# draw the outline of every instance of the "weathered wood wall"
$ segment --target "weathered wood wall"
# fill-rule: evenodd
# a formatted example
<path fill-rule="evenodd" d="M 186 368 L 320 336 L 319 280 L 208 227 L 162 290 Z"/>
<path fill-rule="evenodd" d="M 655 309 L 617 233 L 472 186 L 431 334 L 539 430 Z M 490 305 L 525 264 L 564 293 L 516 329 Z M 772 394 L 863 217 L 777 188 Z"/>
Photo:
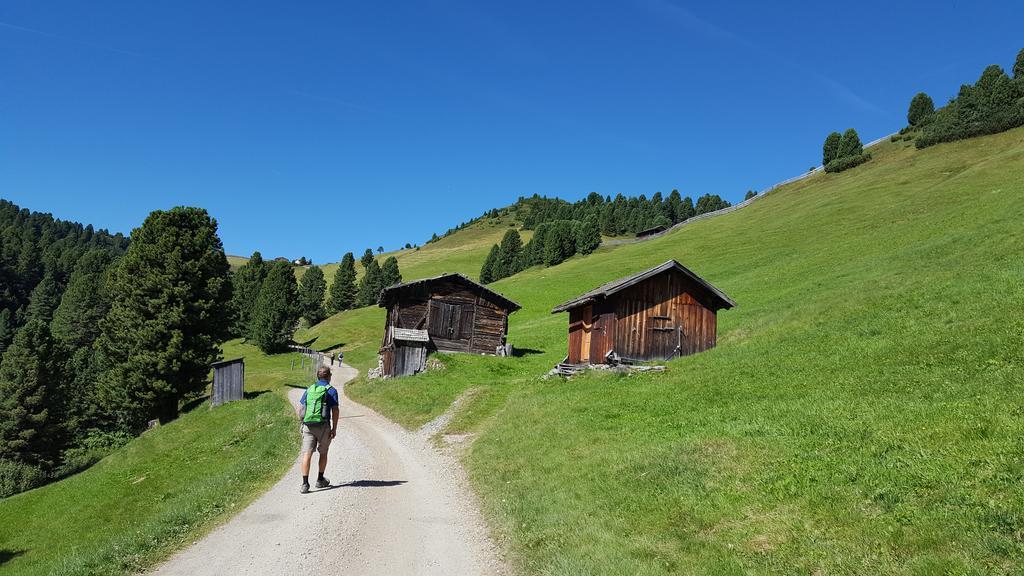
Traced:
<path fill-rule="evenodd" d="M 585 355 L 587 332 L 584 321 L 584 306 L 569 310 L 569 345 L 568 362 L 575 364 L 584 363 L 603 363 L 608 353 L 614 350 L 622 358 L 641 361 L 669 359 L 678 356 L 693 354 L 714 347 L 716 342 L 717 317 L 699 286 L 681 273 L 670 271 L 622 291 L 592 305 L 590 330 L 589 355 Z"/>
<path fill-rule="evenodd" d="M 453 281 L 439 281 L 422 286 L 412 287 L 398 298 L 388 310 L 383 346 L 390 344 L 387 326 L 403 328 L 426 329 L 430 337 L 432 348 L 442 351 L 494 354 L 497 347 L 506 342 L 508 310 L 491 301 L 483 294 L 479 295 L 463 284 Z"/>
<path fill-rule="evenodd" d="M 217 406 L 230 401 L 241 400 L 244 395 L 244 359 L 236 359 L 213 364 L 214 376 L 211 398 L 211 406 Z"/>

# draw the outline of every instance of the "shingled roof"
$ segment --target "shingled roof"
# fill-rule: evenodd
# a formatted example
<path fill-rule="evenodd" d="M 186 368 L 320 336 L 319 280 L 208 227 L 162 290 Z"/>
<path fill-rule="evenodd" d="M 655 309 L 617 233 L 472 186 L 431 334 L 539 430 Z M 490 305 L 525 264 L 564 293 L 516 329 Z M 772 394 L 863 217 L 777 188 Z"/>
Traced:
<path fill-rule="evenodd" d="M 386 307 L 390 296 L 406 289 L 434 282 L 448 280 L 455 280 L 483 293 L 512 312 L 522 309 L 520 305 L 501 294 L 475 281 L 460 273 L 445 273 L 434 277 L 420 279 L 387 287 L 382 290 L 378 302 L 379 306 Z"/>
<path fill-rule="evenodd" d="M 558 306 L 553 309 L 551 313 L 560 313 L 611 295 L 664 272 L 674 269 L 687 276 L 706 289 L 719 306 L 726 309 L 736 306 L 734 301 L 718 289 L 678 262 L 673 259 L 653 268 L 622 278 L 607 283 Z"/>

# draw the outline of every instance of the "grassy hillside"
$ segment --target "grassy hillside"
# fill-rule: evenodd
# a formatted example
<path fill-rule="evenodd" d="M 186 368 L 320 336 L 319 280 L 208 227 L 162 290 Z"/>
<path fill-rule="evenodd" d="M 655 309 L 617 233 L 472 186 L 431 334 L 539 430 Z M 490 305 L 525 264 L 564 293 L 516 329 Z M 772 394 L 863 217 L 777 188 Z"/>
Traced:
<path fill-rule="evenodd" d="M 246 388 L 251 398 L 211 410 L 204 402 L 174 422 L 148 432 L 84 472 L 55 483 L 0 501 L 0 574 L 74 575 L 127 574 L 139 572 L 195 539 L 242 508 L 280 478 L 293 459 L 297 448 L 294 415 L 285 397 L 286 384 L 306 381 L 301 370 L 291 370 L 291 355 L 268 356 L 236 341 L 225 346 L 225 357 L 246 356 Z"/>
<path fill-rule="evenodd" d="M 1024 571 L 1024 317 L 1019 313 L 1024 296 L 1024 129 L 919 151 L 901 142 L 873 147 L 874 160 L 842 174 L 822 174 L 777 190 L 741 211 L 693 224 L 656 240 L 609 249 L 550 268 L 530 270 L 493 285 L 525 307 L 511 318 L 511 342 L 526 355 L 507 359 L 450 355 L 441 370 L 386 383 L 360 381 L 348 389 L 354 397 L 413 427 L 443 411 L 456 396 L 472 392 L 450 429 L 478 434 L 466 460 L 490 518 L 524 570 L 543 574 L 802 573 L 982 574 Z M 624 377 L 592 375 L 565 381 L 539 377 L 565 355 L 566 316 L 549 314 L 551 307 L 605 281 L 648 267 L 675 257 L 735 298 L 738 308 L 720 313 L 718 349 L 672 362 L 664 374 Z M 316 345 L 342 343 L 360 368 L 373 364 L 384 320 L 379 308 L 343 313 L 302 334 Z"/>

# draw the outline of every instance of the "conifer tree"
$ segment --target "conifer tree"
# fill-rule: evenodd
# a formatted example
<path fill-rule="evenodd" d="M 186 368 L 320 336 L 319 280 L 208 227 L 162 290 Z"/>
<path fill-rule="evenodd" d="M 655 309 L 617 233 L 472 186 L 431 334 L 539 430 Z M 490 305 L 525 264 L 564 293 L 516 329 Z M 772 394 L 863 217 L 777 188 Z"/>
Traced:
<path fill-rule="evenodd" d="M 826 165 L 839 157 L 839 150 L 842 137 L 839 133 L 834 131 L 829 134 L 825 140 L 823 146 L 823 152 L 822 165 Z"/>
<path fill-rule="evenodd" d="M 1024 47 L 1018 53 L 1016 57 L 1015 63 L 1013 67 L 1013 75 L 1014 79 L 1019 80 L 1024 80 Z"/>
<path fill-rule="evenodd" d="M 381 268 L 381 287 L 384 288 L 401 283 L 402 279 L 397 258 L 393 256 L 389 256 L 384 262 Z"/>
<path fill-rule="evenodd" d="M 360 261 L 364 269 L 365 270 L 375 259 L 372 249 L 368 248 L 365 251 Z"/>
<path fill-rule="evenodd" d="M 38 319 L 48 324 L 52 319 L 54 312 L 59 304 L 60 300 L 59 288 L 52 273 L 48 273 L 44 277 L 36 286 L 32 291 L 29 299 L 29 303 L 25 311 L 25 320 Z"/>
<path fill-rule="evenodd" d="M 521 237 L 518 231 L 514 229 L 510 229 L 504 235 L 499 247 L 498 262 L 493 271 L 495 275 L 494 281 L 513 275 L 519 272 L 519 266 L 521 261 L 522 243 Z"/>
<path fill-rule="evenodd" d="M 54 337 L 70 350 L 90 348 L 100 335 L 100 326 L 110 307 L 109 297 L 106 284 L 113 262 L 113 256 L 107 251 L 94 249 L 85 254 L 79 261 L 71 276 L 53 317 L 51 328 Z"/>
<path fill-rule="evenodd" d="M 232 308 L 235 314 L 234 327 L 234 334 L 239 335 L 249 336 L 252 316 L 256 301 L 267 272 L 267 265 L 259 251 L 255 251 L 246 263 L 241 266 L 231 277 L 233 290 L 232 297 Z"/>
<path fill-rule="evenodd" d="M 279 352 L 290 342 L 301 313 L 298 298 L 297 284 L 291 266 L 283 261 L 271 263 L 257 299 L 252 318 L 252 337 L 258 347 L 265 353 Z"/>
<path fill-rule="evenodd" d="M 15 328 L 13 322 L 13 316 L 9 309 L 2 309 L 0 312 L 0 357 L 4 353 L 14 337 Z"/>
<path fill-rule="evenodd" d="M 335 272 L 334 281 L 330 288 L 329 309 L 335 313 L 350 309 L 354 306 L 356 297 L 356 276 L 354 256 L 352 252 L 348 252 L 343 257 Z"/>
<path fill-rule="evenodd" d="M 911 99 L 907 115 L 908 123 L 912 126 L 916 126 L 934 114 L 935 108 L 932 100 L 925 92 L 920 92 Z"/>
<path fill-rule="evenodd" d="M 480 276 L 480 283 L 484 284 L 488 284 L 496 280 L 494 273 L 495 266 L 497 265 L 499 256 L 499 244 L 494 244 L 489 252 L 481 269 Z"/>
<path fill-rule="evenodd" d="M 376 260 L 371 260 L 368 265 L 364 274 L 360 281 L 359 286 L 357 300 L 359 306 L 362 307 L 374 305 L 377 303 L 382 286 L 381 270 Z"/>
<path fill-rule="evenodd" d="M 744 200 L 748 200 L 756 196 L 757 192 L 753 190 L 748 190 L 746 194 L 745 195 Z"/>
<path fill-rule="evenodd" d="M 680 203 L 678 215 L 679 215 L 679 221 L 684 221 L 696 215 L 696 212 L 693 200 L 690 196 L 685 196 Z"/>
<path fill-rule="evenodd" d="M 677 189 L 673 189 L 672 191 L 666 199 L 664 205 L 664 211 L 667 218 L 674 224 L 680 222 L 680 205 L 682 201 L 681 196 Z"/>
<path fill-rule="evenodd" d="M 326 311 L 324 307 L 324 302 L 326 294 L 326 283 L 323 272 L 318 266 L 310 265 L 304 273 L 298 287 L 298 299 L 301 315 L 310 326 L 316 325 L 326 317 Z"/>
<path fill-rule="evenodd" d="M 863 146 L 855 129 L 849 127 L 843 134 L 839 144 L 839 148 L 837 158 L 844 158 L 858 156 L 863 153 Z"/>
<path fill-rule="evenodd" d="M 586 255 L 590 254 L 600 246 L 601 242 L 601 237 L 598 223 L 596 217 L 592 215 L 580 223 L 576 235 L 576 251 L 581 254 Z"/>
<path fill-rule="evenodd" d="M 49 470 L 57 460 L 61 446 L 55 434 L 56 426 L 61 410 L 57 386 L 60 377 L 59 360 L 49 329 L 44 321 L 33 317 L 17 334 L 0 363 L 0 459 L 11 460 Z"/>
<path fill-rule="evenodd" d="M 106 409 L 126 431 L 139 431 L 151 418 L 158 417 L 165 422 L 176 417 L 182 397 L 205 388 L 211 363 L 220 358 L 218 346 L 229 334 L 231 288 L 228 263 L 217 230 L 217 222 L 204 210 L 190 206 L 152 212 L 140 228 L 133 230 L 129 247 L 113 272 L 110 283 L 111 307 L 102 325 L 98 345 L 110 367 L 99 382 Z"/>

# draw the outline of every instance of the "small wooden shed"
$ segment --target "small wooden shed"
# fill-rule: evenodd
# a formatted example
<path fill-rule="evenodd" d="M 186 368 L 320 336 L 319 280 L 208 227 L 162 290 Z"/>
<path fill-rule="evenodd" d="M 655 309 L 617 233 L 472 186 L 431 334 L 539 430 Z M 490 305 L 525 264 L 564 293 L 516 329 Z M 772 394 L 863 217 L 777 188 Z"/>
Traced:
<path fill-rule="evenodd" d="M 422 370 L 426 352 L 433 351 L 493 354 L 506 343 L 509 314 L 521 309 L 517 303 L 461 274 L 451 273 L 391 286 L 381 292 L 379 305 L 387 309 L 386 325 L 381 348 L 382 370 L 384 377 L 412 374 Z M 413 348 L 422 348 L 422 356 Z"/>
<path fill-rule="evenodd" d="M 214 375 L 211 398 L 211 408 L 228 402 L 242 399 L 244 395 L 244 359 L 239 358 L 212 363 Z"/>
<path fill-rule="evenodd" d="M 653 268 L 603 285 L 554 308 L 552 313 L 569 312 L 568 364 L 600 364 L 615 360 L 628 361 L 664 360 L 704 351 L 715 346 L 717 333 L 717 310 L 733 308 L 736 303 L 719 290 L 675 260 L 670 260 Z"/>
<path fill-rule="evenodd" d="M 637 232 L 636 235 L 637 238 L 644 238 L 656 235 L 666 231 L 668 227 L 664 225 L 657 225 L 657 226 L 644 230 Z"/>

